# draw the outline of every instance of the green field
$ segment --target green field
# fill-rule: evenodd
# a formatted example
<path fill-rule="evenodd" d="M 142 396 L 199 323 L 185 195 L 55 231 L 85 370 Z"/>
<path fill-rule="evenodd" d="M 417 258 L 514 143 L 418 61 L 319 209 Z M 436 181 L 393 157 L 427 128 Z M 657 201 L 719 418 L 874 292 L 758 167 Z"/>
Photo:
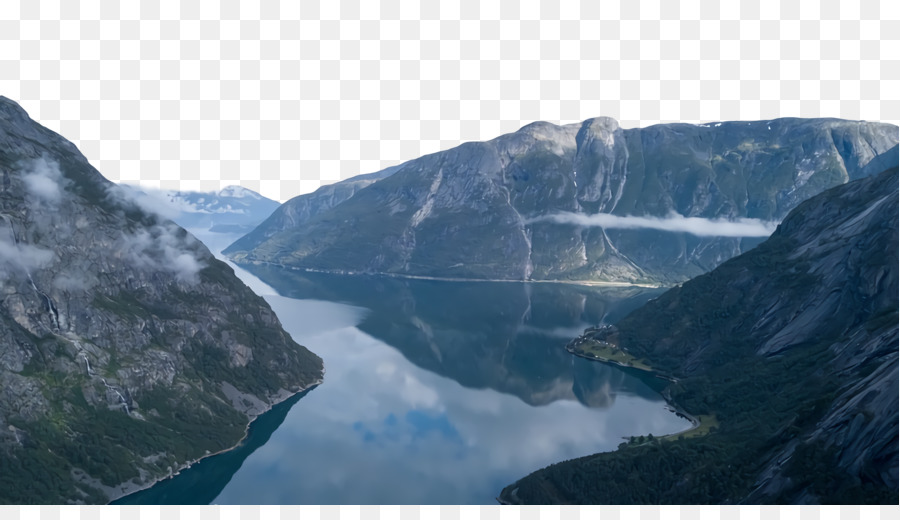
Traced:
<path fill-rule="evenodd" d="M 641 359 L 639 359 L 609 343 L 604 341 L 592 340 L 589 339 L 571 349 L 573 353 L 598 360 L 598 361 L 612 363 L 650 372 L 654 372 L 654 369 L 648 365 Z"/>

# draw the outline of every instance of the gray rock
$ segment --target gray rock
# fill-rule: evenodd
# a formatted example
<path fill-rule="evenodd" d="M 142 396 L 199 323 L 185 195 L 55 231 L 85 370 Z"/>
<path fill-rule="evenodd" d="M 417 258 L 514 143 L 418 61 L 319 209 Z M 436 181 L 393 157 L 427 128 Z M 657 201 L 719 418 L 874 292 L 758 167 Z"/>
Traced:
<path fill-rule="evenodd" d="M 118 484 L 133 477 L 141 488 L 163 476 L 162 469 L 143 462 L 142 453 L 155 452 L 180 453 L 179 458 L 168 462 L 183 466 L 211 451 L 224 449 L 238 443 L 250 418 L 290 395 L 321 381 L 322 361 L 290 338 L 268 305 L 242 283 L 197 240 L 165 217 L 146 211 L 100 175 L 69 141 L 31 121 L 18 104 L 0 97 L 0 167 L 5 179 L 0 201 L 0 422 L 16 428 L 0 434 L 0 460 L 5 468 L 0 478 L 0 502 L 99 501 L 116 498 L 84 487 L 71 477 L 76 460 L 85 475 L 103 482 L 104 489 L 123 489 Z M 253 411 L 233 406 L 224 384 L 256 399 Z M 46 474 L 34 476 L 28 466 L 47 466 Z"/>
<path fill-rule="evenodd" d="M 746 218 L 776 223 L 801 202 L 830 187 L 898 165 L 896 125 L 832 119 L 782 119 L 754 122 L 727 122 L 708 125 L 671 124 L 626 130 L 607 117 L 564 126 L 538 122 L 485 143 L 471 143 L 404 163 L 383 180 L 349 180 L 288 201 L 268 221 L 224 251 L 237 262 L 262 262 L 338 272 L 374 272 L 456 278 L 505 279 L 574 279 L 675 284 L 707 271 L 762 242 L 762 237 L 699 236 L 683 232 L 560 224 L 547 218 L 558 214 L 632 216 L 666 219 L 675 214 L 688 218 L 732 221 Z"/>

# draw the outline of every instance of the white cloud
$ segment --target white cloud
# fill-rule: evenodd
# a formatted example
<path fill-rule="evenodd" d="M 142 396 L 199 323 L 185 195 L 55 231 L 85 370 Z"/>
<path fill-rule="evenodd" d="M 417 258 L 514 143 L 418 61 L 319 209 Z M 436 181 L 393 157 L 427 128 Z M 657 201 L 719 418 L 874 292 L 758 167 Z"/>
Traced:
<path fill-rule="evenodd" d="M 25 184 L 26 189 L 29 195 L 41 201 L 53 204 L 57 204 L 60 200 L 65 187 L 68 182 L 61 174 L 58 163 L 45 157 L 41 157 L 33 161 L 30 171 L 25 172 L 22 178 Z"/>
<path fill-rule="evenodd" d="M 5 226 L 0 225 L 0 276 L 7 277 L 10 271 L 15 272 L 27 272 L 47 265 L 54 259 L 54 252 L 50 250 L 41 248 L 27 244 L 17 243 L 7 237 Z"/>
<path fill-rule="evenodd" d="M 140 230 L 133 234 L 123 234 L 119 247 L 126 257 L 135 263 L 138 267 L 168 272 L 174 274 L 178 280 L 196 284 L 199 280 L 198 273 L 205 265 L 204 261 L 196 257 L 194 253 L 183 239 L 179 238 L 179 228 L 174 225 L 156 225 L 147 230 Z"/>
<path fill-rule="evenodd" d="M 52 284 L 55 288 L 66 291 L 85 291 L 95 285 L 97 281 L 96 278 L 87 273 L 84 273 L 77 277 L 73 277 L 71 272 L 61 272 L 52 280 Z"/>
<path fill-rule="evenodd" d="M 715 219 L 707 219 L 695 217 L 685 217 L 674 213 L 665 218 L 630 216 L 620 216 L 603 213 L 591 215 L 567 212 L 562 212 L 530 219 L 525 223 L 543 222 L 590 227 L 600 227 L 608 229 L 651 229 L 674 232 L 683 232 L 705 237 L 766 237 L 772 234 L 777 226 L 777 222 L 769 222 L 756 219 L 744 218 L 735 220 Z"/>
<path fill-rule="evenodd" d="M 120 204 L 128 204 L 133 205 L 145 212 L 171 220 L 177 218 L 183 209 L 169 200 L 160 192 L 150 190 L 145 191 L 138 187 L 125 184 L 120 185 L 112 184 L 107 189 L 109 196 Z"/>

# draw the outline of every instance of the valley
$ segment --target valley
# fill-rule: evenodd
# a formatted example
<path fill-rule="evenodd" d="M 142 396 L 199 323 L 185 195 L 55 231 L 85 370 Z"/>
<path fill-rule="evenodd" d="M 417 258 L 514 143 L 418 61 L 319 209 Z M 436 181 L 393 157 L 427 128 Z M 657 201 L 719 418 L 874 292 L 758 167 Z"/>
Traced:
<path fill-rule="evenodd" d="M 770 121 L 724 122 L 714 125 L 667 124 L 623 130 L 613 118 L 596 118 L 562 127 L 540 121 L 486 142 L 473 142 L 407 162 L 384 171 L 349 179 L 285 202 L 265 223 L 224 250 L 238 264 L 265 262 L 303 269 L 455 279 L 595 281 L 672 286 L 709 271 L 719 264 L 758 245 L 797 204 L 830 187 L 881 172 L 898 163 L 898 134 L 894 125 L 833 119 L 779 119 Z"/>
<path fill-rule="evenodd" d="M 17 104 L 0 96 L 0 490 L 3 503 L 194 503 L 413 504 L 750 503 L 897 503 L 898 478 L 898 132 L 894 125 L 833 119 L 792 119 L 624 129 L 607 117 L 561 126 L 538 122 L 487 142 L 470 143 L 320 188 L 281 204 L 235 185 L 214 193 L 160 192 L 111 184 L 69 142 L 31 120 Z"/>
<path fill-rule="evenodd" d="M 662 397 L 639 378 L 599 364 L 573 358 L 561 347 L 591 320 L 623 315 L 659 291 L 634 288 L 590 288 L 571 285 L 443 282 L 296 272 L 258 265 L 251 272 L 237 271 L 252 286 L 278 287 L 265 296 L 294 338 L 321 354 L 327 368 L 326 382 L 286 408 L 261 416 L 260 442 L 251 436 L 246 447 L 207 460 L 150 489 L 121 499 L 117 504 L 196 503 L 309 503 L 490 504 L 505 481 L 559 459 L 613 448 L 626 436 L 648 431 L 660 436 L 686 429 L 691 424 L 668 410 Z M 593 425 L 593 432 L 583 432 L 583 425 Z"/>

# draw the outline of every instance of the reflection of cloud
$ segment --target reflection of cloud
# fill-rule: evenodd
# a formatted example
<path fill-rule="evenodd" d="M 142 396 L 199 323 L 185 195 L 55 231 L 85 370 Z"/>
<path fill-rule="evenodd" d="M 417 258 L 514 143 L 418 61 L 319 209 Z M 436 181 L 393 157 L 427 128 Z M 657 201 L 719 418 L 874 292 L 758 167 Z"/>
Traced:
<path fill-rule="evenodd" d="M 328 370 L 325 384 L 299 402 L 269 442 L 248 458 L 215 502 L 220 503 L 491 503 L 502 487 L 550 463 L 615 448 L 625 435 L 669 433 L 684 428 L 686 423 L 665 410 L 663 401 L 652 402 L 627 394 L 620 395 L 614 407 L 604 410 L 589 409 L 575 401 L 557 401 L 541 407 L 531 407 L 513 395 L 464 387 L 455 381 L 410 364 L 397 350 L 354 328 L 343 327 L 306 338 L 306 346 L 323 357 Z M 267 297 L 290 333 L 296 337 L 320 319 L 312 302 Z M 410 392 L 429 393 L 428 399 L 411 398 Z M 352 321 L 354 308 L 348 306 L 347 320 Z"/>
<path fill-rule="evenodd" d="M 413 407 L 438 408 L 440 401 L 439 397 L 433 388 L 425 385 L 414 375 L 410 373 L 401 373 L 402 381 L 399 390 L 405 402 Z"/>
<path fill-rule="evenodd" d="M 359 434 L 363 442 L 377 445 L 392 444 L 405 444 L 407 450 L 417 450 L 423 447 L 431 449 L 432 436 L 442 437 L 444 443 L 451 443 L 458 446 L 462 445 L 462 439 L 459 432 L 451 423 L 446 413 L 434 413 L 412 408 L 405 415 L 401 421 L 393 412 L 387 414 L 383 421 L 374 421 L 368 425 L 359 420 L 352 424 L 352 429 Z"/>
<path fill-rule="evenodd" d="M 768 222 L 757 219 L 743 218 L 731 221 L 720 219 L 709 219 L 694 217 L 686 217 L 674 213 L 665 218 L 632 216 L 620 216 L 602 213 L 589 215 L 569 212 L 562 212 L 543 216 L 530 219 L 525 223 L 549 222 L 587 227 L 601 227 L 609 229 L 650 229 L 674 232 L 684 232 L 699 236 L 742 237 L 769 237 L 778 225 L 774 222 Z"/>

